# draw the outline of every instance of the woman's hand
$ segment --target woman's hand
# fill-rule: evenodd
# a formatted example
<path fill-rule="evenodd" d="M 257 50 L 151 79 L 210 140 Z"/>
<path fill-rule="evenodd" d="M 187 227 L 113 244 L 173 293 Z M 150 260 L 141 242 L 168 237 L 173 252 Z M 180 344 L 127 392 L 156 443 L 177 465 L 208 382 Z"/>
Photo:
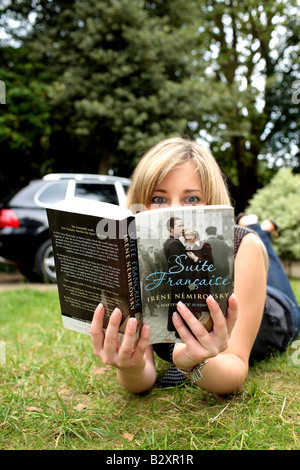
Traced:
<path fill-rule="evenodd" d="M 128 319 L 123 339 L 121 345 L 118 345 L 118 331 L 122 317 L 122 312 L 116 308 L 111 315 L 108 325 L 105 332 L 103 330 L 103 322 L 105 310 L 102 304 L 99 304 L 95 311 L 91 326 L 91 336 L 94 352 L 105 364 L 113 366 L 117 368 L 117 376 L 120 383 L 124 387 L 134 393 L 140 393 L 150 389 L 156 381 L 156 373 L 153 355 L 153 350 L 148 346 L 150 335 L 150 326 L 144 325 L 141 329 L 139 340 L 136 345 L 137 320 L 133 318 Z"/>
<path fill-rule="evenodd" d="M 105 364 L 114 366 L 123 371 L 130 370 L 137 372 L 145 367 L 145 353 L 147 348 L 150 335 L 150 328 L 146 325 L 142 327 L 140 337 L 135 347 L 137 327 L 137 321 L 134 317 L 128 319 L 122 343 L 119 347 L 118 342 L 118 331 L 122 317 L 122 313 L 117 307 L 111 315 L 106 331 L 103 331 L 103 322 L 105 311 L 103 304 L 99 304 L 94 313 L 91 328 L 91 336 L 94 352 Z"/>
<path fill-rule="evenodd" d="M 227 348 L 229 338 L 237 318 L 238 306 L 237 299 L 233 293 L 229 298 L 226 317 L 222 312 L 217 302 L 210 295 L 207 299 L 207 302 L 213 322 L 213 331 L 208 332 L 205 328 L 186 306 L 180 301 L 177 307 L 180 316 L 176 311 L 173 316 L 173 323 L 183 342 L 175 346 L 173 353 L 173 362 L 179 369 L 188 370 L 200 362 L 216 356 Z M 182 320 L 184 320 L 193 333 L 193 335 L 184 324 Z"/>

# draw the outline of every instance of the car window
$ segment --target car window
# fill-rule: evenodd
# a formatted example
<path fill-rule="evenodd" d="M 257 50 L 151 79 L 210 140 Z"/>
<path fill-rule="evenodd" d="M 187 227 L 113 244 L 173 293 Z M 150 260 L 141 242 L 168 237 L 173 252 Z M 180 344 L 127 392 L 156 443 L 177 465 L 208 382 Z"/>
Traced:
<path fill-rule="evenodd" d="M 53 183 L 44 187 L 46 188 L 42 190 L 37 197 L 38 202 L 44 204 L 52 204 L 61 200 L 64 200 L 65 198 L 67 186 L 68 182 L 61 182 L 57 183 Z"/>
<path fill-rule="evenodd" d="M 86 198 L 114 204 L 118 205 L 119 203 L 115 187 L 113 184 L 83 183 L 76 183 L 75 194 L 76 197 Z"/>
<path fill-rule="evenodd" d="M 27 186 L 14 195 L 12 199 L 9 202 L 9 206 L 12 207 L 22 207 L 27 208 L 25 207 L 35 208 L 36 206 L 34 199 L 35 194 L 42 188 L 45 183 L 43 181 L 39 180 L 34 180 L 36 181 L 31 181 Z"/>

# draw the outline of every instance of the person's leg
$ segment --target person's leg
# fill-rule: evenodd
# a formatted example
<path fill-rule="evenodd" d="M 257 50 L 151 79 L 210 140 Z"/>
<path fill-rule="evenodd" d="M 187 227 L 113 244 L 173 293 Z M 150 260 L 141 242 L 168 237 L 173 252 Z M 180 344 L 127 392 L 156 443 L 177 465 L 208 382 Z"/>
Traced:
<path fill-rule="evenodd" d="M 272 245 L 272 231 L 262 229 L 262 226 L 268 229 L 268 224 L 266 223 L 259 224 L 257 217 L 253 215 L 241 217 L 238 223 L 242 226 L 246 226 L 257 233 L 265 245 L 268 254 L 269 262 L 269 266 L 267 280 L 267 285 L 275 288 L 284 293 L 291 300 L 294 305 L 293 314 L 297 330 L 300 331 L 300 311 L 293 291 L 288 278 L 282 266 L 281 262 Z"/>

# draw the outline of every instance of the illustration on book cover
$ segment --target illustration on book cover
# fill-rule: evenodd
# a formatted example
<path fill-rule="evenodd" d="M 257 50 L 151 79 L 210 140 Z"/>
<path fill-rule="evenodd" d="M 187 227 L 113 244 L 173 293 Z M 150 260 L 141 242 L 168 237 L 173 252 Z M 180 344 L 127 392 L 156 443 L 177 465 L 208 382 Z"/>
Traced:
<path fill-rule="evenodd" d="M 228 297 L 233 291 L 234 268 L 233 225 L 232 208 L 219 208 L 206 206 L 204 210 L 190 211 L 182 210 L 159 212 L 151 211 L 136 217 L 136 224 L 143 317 L 143 322 L 151 326 L 151 336 L 150 343 L 169 342 L 176 342 L 181 341 L 172 322 L 172 315 L 179 301 L 184 302 L 209 332 L 212 328 L 212 322 L 206 302 L 207 296 L 212 295 L 219 304 L 224 314 L 226 313 Z"/>

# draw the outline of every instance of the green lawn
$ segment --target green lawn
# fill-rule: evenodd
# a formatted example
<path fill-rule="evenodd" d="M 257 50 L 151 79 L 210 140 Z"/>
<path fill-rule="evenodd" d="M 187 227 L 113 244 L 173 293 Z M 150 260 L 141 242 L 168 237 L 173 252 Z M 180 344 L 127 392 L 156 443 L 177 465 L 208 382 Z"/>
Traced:
<path fill-rule="evenodd" d="M 122 389 L 115 378 L 115 371 L 101 363 L 93 354 L 89 337 L 62 329 L 57 291 L 42 292 L 26 288 L 20 290 L 1 292 L 0 315 L 0 372 L 1 376 L 0 395 L 0 449 L 102 449 L 147 450 L 257 449 L 300 449 L 299 428 L 300 421 L 299 402 L 300 341 L 292 345 L 284 355 L 255 364 L 251 369 L 243 391 L 235 396 L 220 397 L 203 391 L 188 383 L 180 387 L 163 389 L 155 387 L 148 393 L 136 396 Z M 293 287 L 300 300 L 300 280 L 293 280 Z M 161 375 L 166 368 L 166 364 L 158 360 L 157 364 Z"/>

